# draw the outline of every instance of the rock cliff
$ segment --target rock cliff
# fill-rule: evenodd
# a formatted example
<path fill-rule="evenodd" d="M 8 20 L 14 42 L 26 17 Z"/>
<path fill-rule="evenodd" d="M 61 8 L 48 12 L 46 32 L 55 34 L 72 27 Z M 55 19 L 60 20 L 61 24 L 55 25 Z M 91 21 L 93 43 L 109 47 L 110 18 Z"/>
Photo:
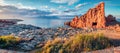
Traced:
<path fill-rule="evenodd" d="M 68 25 L 72 27 L 77 28 L 89 27 L 102 28 L 106 26 L 106 22 L 104 8 L 104 2 L 102 2 L 94 8 L 89 9 L 87 13 L 83 15 L 79 18 L 78 16 L 75 16 L 75 18 L 73 18 L 73 20 L 69 22 L 65 23 Z"/>

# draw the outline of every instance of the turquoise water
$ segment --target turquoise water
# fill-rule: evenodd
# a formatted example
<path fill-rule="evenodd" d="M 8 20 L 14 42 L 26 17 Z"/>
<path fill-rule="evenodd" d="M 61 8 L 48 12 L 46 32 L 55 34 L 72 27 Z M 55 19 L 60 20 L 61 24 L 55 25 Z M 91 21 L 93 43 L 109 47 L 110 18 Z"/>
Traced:
<path fill-rule="evenodd" d="M 70 19 L 46 19 L 34 18 L 30 19 L 32 18 L 28 19 L 24 19 L 24 21 L 18 23 L 21 24 L 28 24 L 41 27 L 44 28 L 50 28 L 53 27 L 51 28 L 55 27 L 59 27 L 64 26 L 64 22 L 72 20 Z"/>

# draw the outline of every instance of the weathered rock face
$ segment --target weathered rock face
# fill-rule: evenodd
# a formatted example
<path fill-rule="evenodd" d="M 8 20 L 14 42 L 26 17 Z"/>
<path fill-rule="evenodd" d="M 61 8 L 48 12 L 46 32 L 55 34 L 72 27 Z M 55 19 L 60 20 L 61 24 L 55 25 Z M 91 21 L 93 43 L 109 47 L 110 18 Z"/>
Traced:
<path fill-rule="evenodd" d="M 106 26 L 106 22 L 104 8 L 104 2 L 102 2 L 94 8 L 89 9 L 89 11 L 85 14 L 83 15 L 79 18 L 80 17 L 76 16 L 75 17 L 72 21 L 66 23 L 70 26 L 76 28 L 82 28 L 86 27 L 99 28 L 104 28 Z"/>

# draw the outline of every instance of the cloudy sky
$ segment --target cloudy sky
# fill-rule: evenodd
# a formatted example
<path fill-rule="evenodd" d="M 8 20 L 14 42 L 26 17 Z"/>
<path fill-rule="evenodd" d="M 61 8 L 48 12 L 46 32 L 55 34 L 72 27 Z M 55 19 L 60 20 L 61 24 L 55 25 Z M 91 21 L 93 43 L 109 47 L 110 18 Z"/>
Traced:
<path fill-rule="evenodd" d="M 42 17 L 46 16 L 44 17 L 53 16 L 68 16 L 81 15 L 85 13 L 86 13 L 86 11 L 90 8 L 94 7 L 96 5 L 100 2 L 102 1 L 105 2 L 105 9 L 106 15 L 111 14 L 117 17 L 120 17 L 120 0 L 0 0 L 0 16 L 1 18 L 12 17 Z"/>

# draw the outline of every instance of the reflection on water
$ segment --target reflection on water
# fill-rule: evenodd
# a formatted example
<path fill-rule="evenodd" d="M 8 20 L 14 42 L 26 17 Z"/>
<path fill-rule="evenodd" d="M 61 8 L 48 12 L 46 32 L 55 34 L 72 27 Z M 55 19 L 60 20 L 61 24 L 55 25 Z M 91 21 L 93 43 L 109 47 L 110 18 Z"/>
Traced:
<path fill-rule="evenodd" d="M 64 26 L 64 22 L 69 21 L 71 20 L 69 19 L 70 20 L 64 19 L 42 19 L 38 18 L 35 18 L 31 19 L 24 19 L 24 21 L 18 23 L 21 24 L 30 24 L 36 26 L 43 27 L 41 28 L 46 28 L 55 27 Z"/>

